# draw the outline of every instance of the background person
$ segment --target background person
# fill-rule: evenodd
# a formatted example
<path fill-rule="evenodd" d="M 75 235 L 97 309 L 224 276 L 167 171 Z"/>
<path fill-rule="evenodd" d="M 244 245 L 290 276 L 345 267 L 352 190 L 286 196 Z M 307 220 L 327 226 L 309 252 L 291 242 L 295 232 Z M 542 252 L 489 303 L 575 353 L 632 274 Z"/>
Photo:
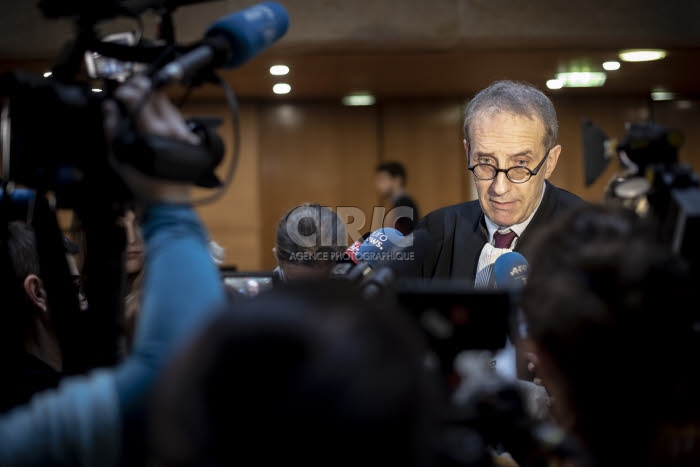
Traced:
<path fill-rule="evenodd" d="M 407 175 L 404 165 L 399 162 L 387 162 L 379 165 L 376 170 L 375 183 L 375 188 L 381 199 L 389 202 L 389 211 L 386 216 L 384 225 L 398 230 L 405 236 L 412 232 L 420 216 L 417 204 L 412 197 L 407 194 L 405 188 Z M 393 211 L 397 208 L 404 208 L 401 210 Z"/>
<path fill-rule="evenodd" d="M 290 210 L 282 216 L 278 222 L 275 237 L 275 244 L 273 252 L 278 265 L 274 272 L 276 276 L 280 281 L 311 280 L 328 278 L 333 268 L 347 248 L 345 224 L 335 211 L 327 207 L 316 204 L 304 204 Z"/>

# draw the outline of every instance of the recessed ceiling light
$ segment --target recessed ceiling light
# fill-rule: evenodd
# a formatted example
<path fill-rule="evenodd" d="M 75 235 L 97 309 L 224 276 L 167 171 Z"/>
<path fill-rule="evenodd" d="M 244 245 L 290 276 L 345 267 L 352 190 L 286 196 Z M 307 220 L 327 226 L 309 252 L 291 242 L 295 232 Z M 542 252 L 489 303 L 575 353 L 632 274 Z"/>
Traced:
<path fill-rule="evenodd" d="M 288 66 L 284 65 L 275 65 L 270 67 L 269 71 L 271 75 L 278 76 L 283 76 L 288 74 L 290 70 Z"/>
<path fill-rule="evenodd" d="M 624 50 L 619 53 L 619 57 L 622 61 L 631 62 L 638 62 L 659 60 L 665 58 L 666 54 L 666 51 L 659 49 L 627 49 L 629 50 Z"/>
<path fill-rule="evenodd" d="M 48 72 L 44 72 L 43 75 L 44 78 L 48 78 L 52 76 L 52 72 L 50 71 L 46 71 Z"/>
<path fill-rule="evenodd" d="M 374 104 L 376 100 L 372 94 L 364 92 L 358 92 L 343 97 L 341 102 L 345 105 L 350 106 L 369 106 Z"/>
<path fill-rule="evenodd" d="M 672 100 L 675 98 L 675 94 L 671 92 L 664 90 L 656 90 L 651 92 L 651 96 L 652 100 L 657 101 L 667 101 Z"/>
<path fill-rule="evenodd" d="M 285 83 L 278 83 L 273 86 L 273 92 L 276 94 L 287 94 L 291 91 L 291 87 L 289 84 Z"/>
<path fill-rule="evenodd" d="M 95 93 L 99 93 L 102 92 L 102 89 L 98 88 L 92 88 L 91 91 Z"/>
<path fill-rule="evenodd" d="M 564 87 L 599 87 L 604 85 L 606 79 L 606 75 L 604 72 L 582 71 L 577 72 L 567 72 L 557 73 L 556 79 L 562 81 Z"/>
<path fill-rule="evenodd" d="M 614 71 L 620 69 L 621 65 L 618 61 L 607 61 L 602 64 L 603 69 L 607 71 Z"/>
<path fill-rule="evenodd" d="M 547 80 L 546 84 L 547 88 L 552 89 L 561 89 L 564 85 L 564 81 L 556 78 L 554 79 Z"/>

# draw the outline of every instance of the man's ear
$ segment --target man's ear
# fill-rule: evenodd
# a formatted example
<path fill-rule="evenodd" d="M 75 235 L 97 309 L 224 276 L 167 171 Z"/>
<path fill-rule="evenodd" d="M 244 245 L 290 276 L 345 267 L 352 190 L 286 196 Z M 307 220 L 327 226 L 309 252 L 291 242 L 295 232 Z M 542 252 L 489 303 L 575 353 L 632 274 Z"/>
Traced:
<path fill-rule="evenodd" d="M 562 147 L 561 145 L 557 145 L 551 149 L 547 160 L 545 164 L 545 178 L 549 179 L 553 172 L 557 164 L 560 153 L 561 153 Z"/>
<path fill-rule="evenodd" d="M 30 274 L 25 279 L 23 285 L 26 295 L 33 304 L 46 313 L 48 307 L 46 293 L 42 280 L 36 274 Z"/>
<path fill-rule="evenodd" d="M 468 164 L 470 163 L 469 158 L 469 149 L 468 144 L 466 139 L 463 139 L 463 144 L 465 152 L 466 159 Z"/>
<path fill-rule="evenodd" d="M 277 253 L 277 248 L 275 247 L 273 247 L 272 252 L 276 262 L 277 266 L 280 266 L 280 262 Z"/>

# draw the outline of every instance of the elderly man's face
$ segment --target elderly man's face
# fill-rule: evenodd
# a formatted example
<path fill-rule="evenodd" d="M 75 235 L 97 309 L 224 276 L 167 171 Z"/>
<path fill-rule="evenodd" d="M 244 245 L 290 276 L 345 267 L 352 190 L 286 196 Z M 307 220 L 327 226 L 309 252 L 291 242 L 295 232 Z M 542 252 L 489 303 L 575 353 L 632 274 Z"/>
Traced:
<path fill-rule="evenodd" d="M 471 128 L 471 147 L 464 141 L 469 165 L 484 163 L 491 164 L 500 169 L 507 169 L 514 166 L 524 166 L 532 170 L 543 160 L 547 149 L 543 145 L 545 131 L 544 126 L 540 120 L 505 112 L 482 112 L 473 121 Z M 551 149 L 548 158 L 537 174 L 524 183 L 513 183 L 500 171 L 494 180 L 480 180 L 474 177 L 480 203 L 485 214 L 497 225 L 505 227 L 521 223 L 526 220 L 538 205 L 544 185 L 544 180 L 550 177 L 556 165 L 562 147 L 558 145 Z"/>

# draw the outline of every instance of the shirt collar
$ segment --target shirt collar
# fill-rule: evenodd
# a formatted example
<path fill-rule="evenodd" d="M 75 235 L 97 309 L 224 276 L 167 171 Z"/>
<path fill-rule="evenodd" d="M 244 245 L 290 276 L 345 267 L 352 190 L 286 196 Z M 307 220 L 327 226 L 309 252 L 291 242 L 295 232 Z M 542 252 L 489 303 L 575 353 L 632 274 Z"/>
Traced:
<path fill-rule="evenodd" d="M 538 209 L 540 205 L 543 198 L 546 187 L 546 182 L 543 187 L 542 193 L 539 201 L 536 207 L 527 219 L 521 223 L 515 225 L 509 226 L 500 226 L 496 224 L 487 217 L 489 216 L 484 216 L 487 229 L 489 234 L 488 238 L 490 243 L 494 242 L 493 241 L 493 235 L 497 230 L 502 231 L 510 229 L 514 232 L 520 237 L 531 221 Z"/>

